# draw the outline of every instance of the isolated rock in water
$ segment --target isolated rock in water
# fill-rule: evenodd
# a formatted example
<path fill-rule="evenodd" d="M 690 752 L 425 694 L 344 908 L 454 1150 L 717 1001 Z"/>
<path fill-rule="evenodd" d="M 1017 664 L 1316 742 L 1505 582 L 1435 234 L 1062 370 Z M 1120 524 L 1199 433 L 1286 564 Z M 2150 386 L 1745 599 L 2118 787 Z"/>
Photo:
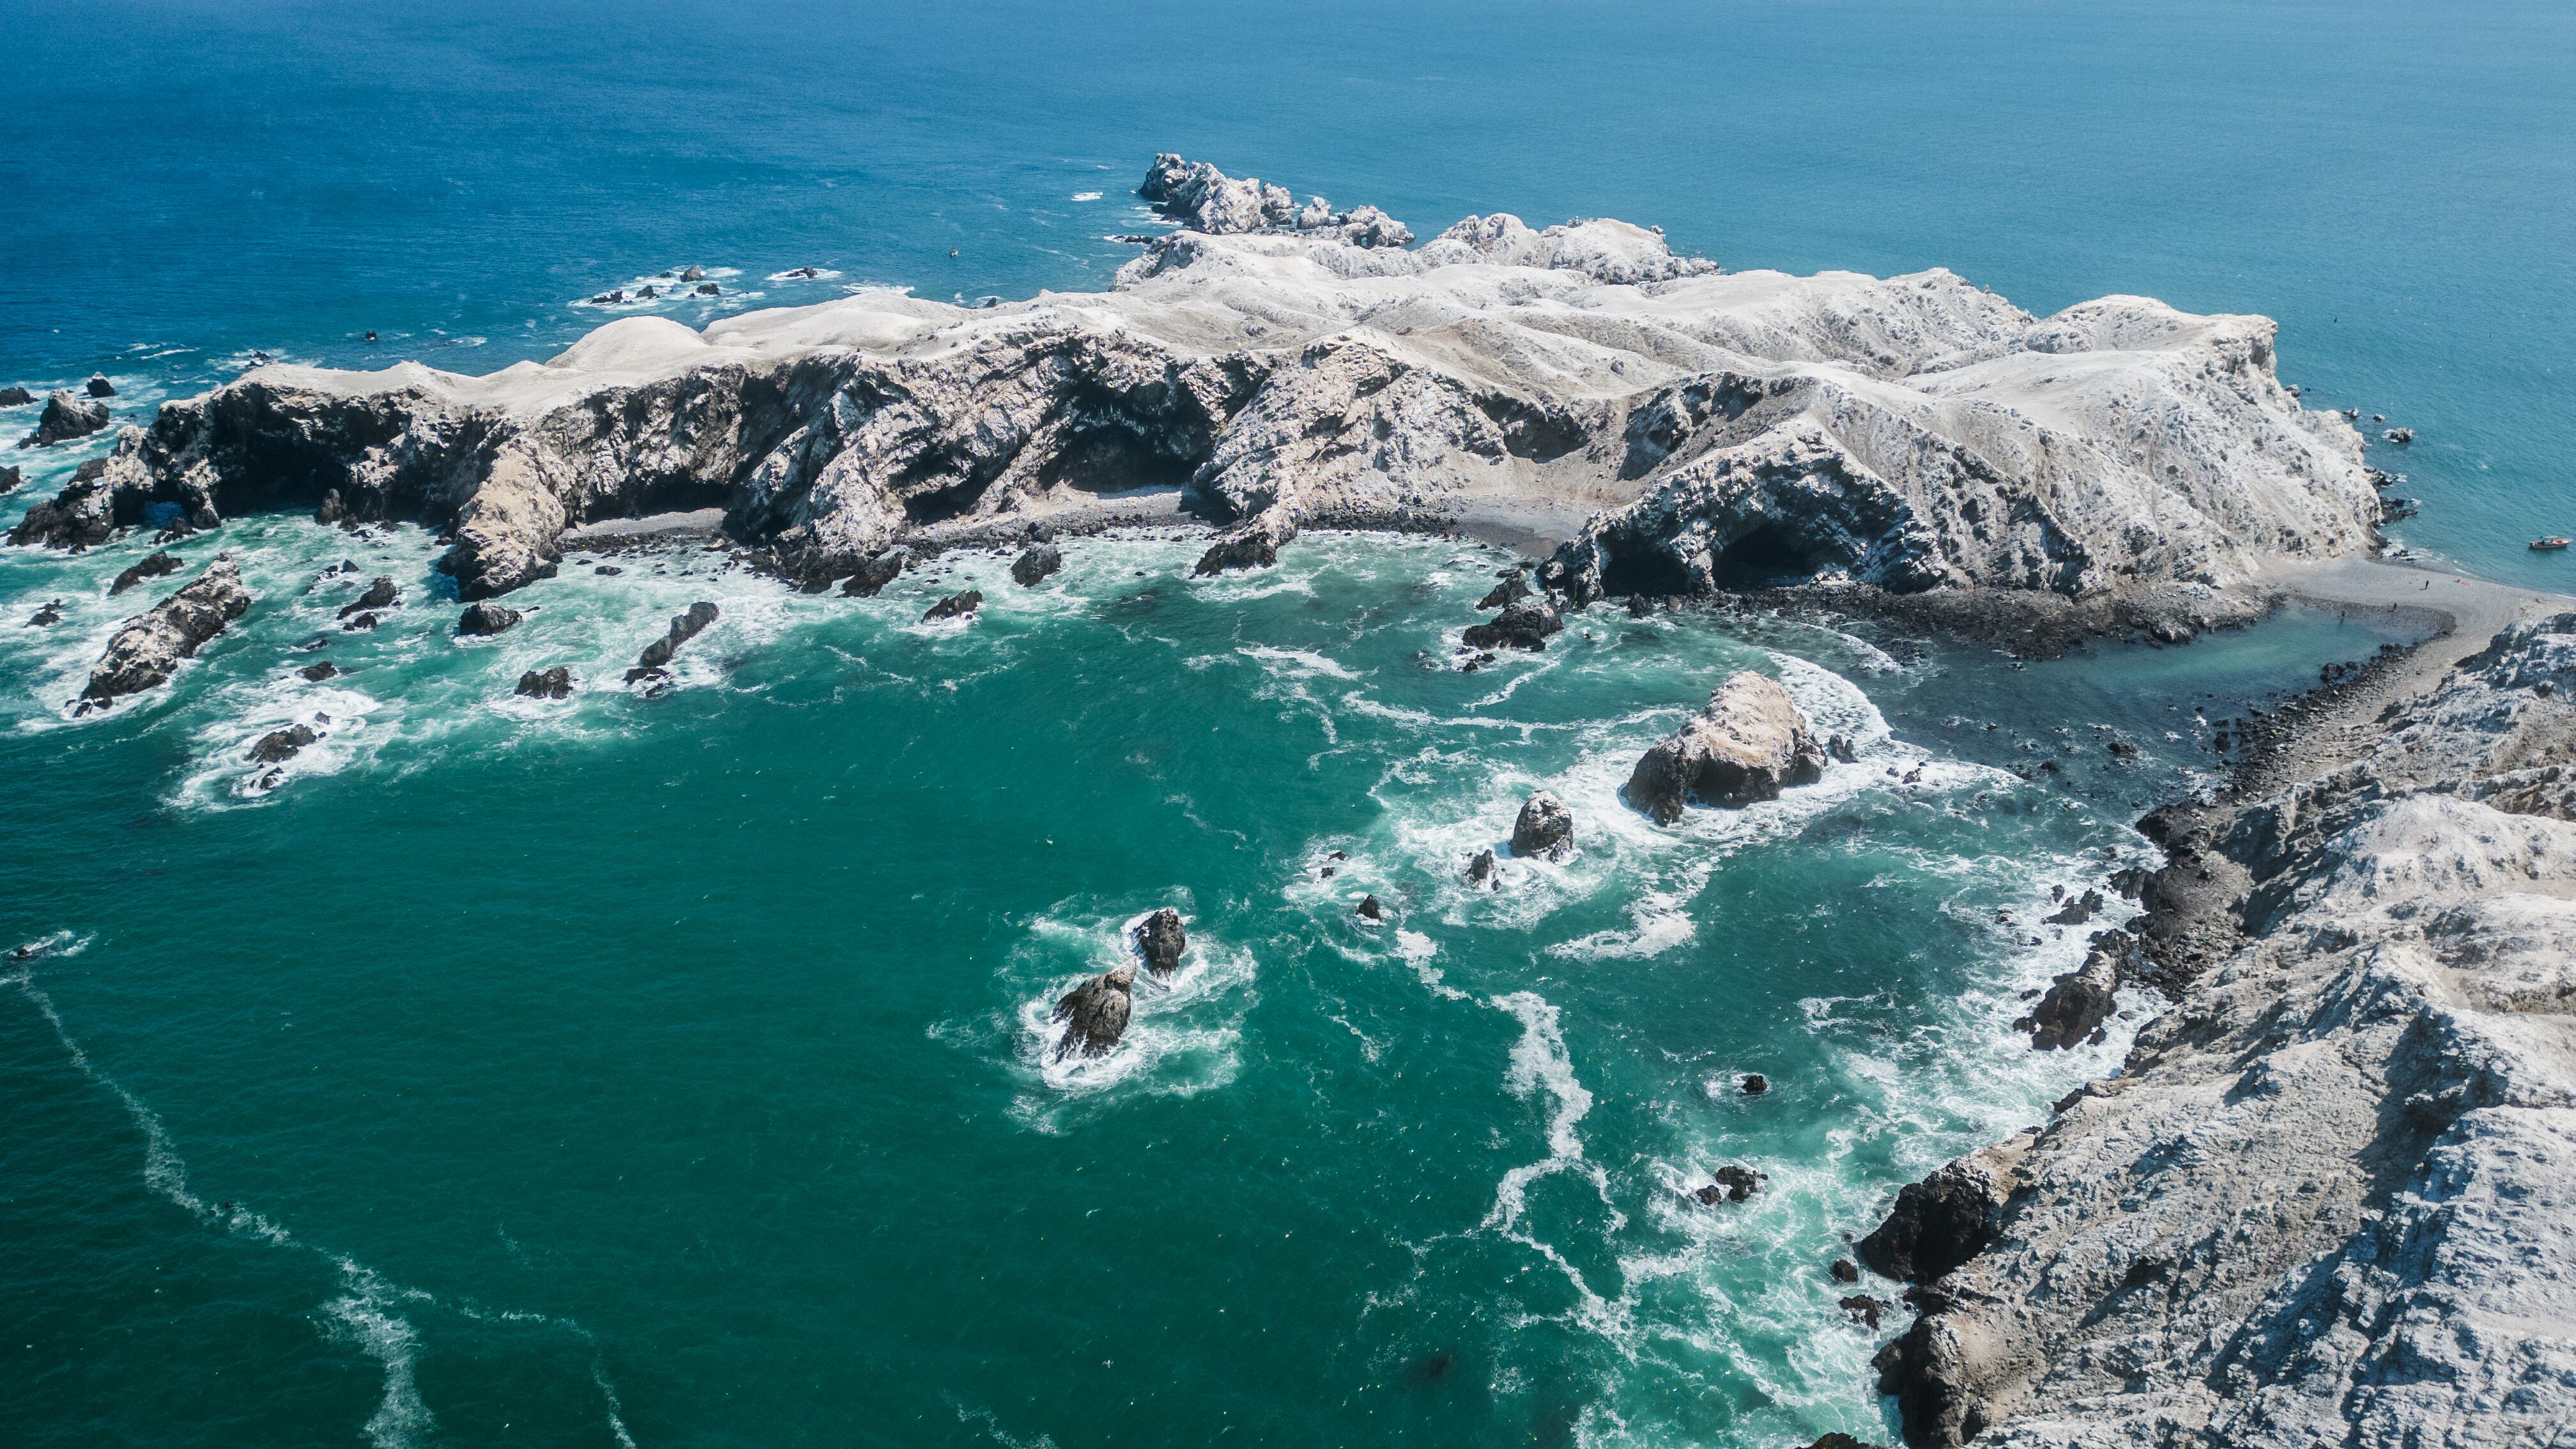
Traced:
<path fill-rule="evenodd" d="M 1114 1047 L 1129 1024 L 1132 1011 L 1132 986 L 1136 968 L 1125 963 L 1077 986 L 1058 1001 L 1051 1020 L 1066 1023 L 1066 1032 L 1053 1053 L 1058 1061 L 1069 1054 L 1078 1058 L 1104 1054 Z"/>
<path fill-rule="evenodd" d="M 1855 1246 L 1860 1261 L 1883 1276 L 1920 1283 L 1932 1283 L 1966 1262 L 1993 1240 L 1997 1219 L 2013 1183 L 2009 1173 L 1998 1173 L 1994 1148 L 1948 1164 L 1920 1182 L 1904 1186 L 1888 1218 Z M 2014 1139 L 2007 1147 L 2023 1146 L 2027 1139 Z"/>
<path fill-rule="evenodd" d="M 252 745 L 247 753 L 247 758 L 254 762 L 266 764 L 280 763 L 294 756 L 303 748 L 316 742 L 319 737 L 309 726 L 300 723 L 266 734 Z"/>
<path fill-rule="evenodd" d="M 82 399 L 68 391 L 57 391 L 51 394 L 35 429 L 17 445 L 21 448 L 46 446 L 95 433 L 106 426 L 110 418 L 109 410 L 103 403 Z"/>
<path fill-rule="evenodd" d="M 394 606 L 400 601 L 396 582 L 389 576 L 377 576 L 358 598 L 337 610 L 337 617 L 347 619 L 352 616 Z"/>
<path fill-rule="evenodd" d="M 1836 1259 L 1829 1265 L 1829 1273 L 1835 1282 L 1847 1284 L 1857 1283 L 1860 1279 L 1860 1274 L 1856 1265 L 1847 1259 Z"/>
<path fill-rule="evenodd" d="M 2383 436 L 2388 443 L 2399 445 L 2409 445 L 2414 439 L 2414 431 L 2410 428 L 2400 427 L 2387 430 Z"/>
<path fill-rule="evenodd" d="M 1135 944 L 1152 972 L 1157 975 L 1167 974 L 1177 967 L 1187 947 L 1187 936 L 1183 920 L 1177 910 L 1167 907 L 1156 910 L 1139 922 L 1134 931 Z"/>
<path fill-rule="evenodd" d="M 1827 741 L 1827 753 L 1835 761 L 1843 763 L 1855 763 L 1857 759 L 1856 745 L 1849 735 L 1833 734 Z"/>
<path fill-rule="evenodd" d="M 35 398 L 25 387 L 12 385 L 7 387 L 0 387 L 0 407 L 12 407 L 30 405 Z"/>
<path fill-rule="evenodd" d="M 2043 918 L 2046 924 L 2075 925 L 2086 923 L 2105 906 L 2105 899 L 2098 890 L 2088 889 L 2081 897 L 2064 905 L 2062 909 Z"/>
<path fill-rule="evenodd" d="M 1556 610 L 1543 598 L 1528 598 L 1507 605 L 1493 621 L 1468 627 L 1462 638 L 1469 647 L 1484 649 L 1507 647 L 1528 650 L 1544 650 L 1546 637 L 1562 630 L 1562 621 Z"/>
<path fill-rule="evenodd" d="M 523 615 L 518 611 L 487 600 L 468 606 L 461 614 L 457 628 L 459 635 L 478 636 L 496 635 L 521 622 Z"/>
<path fill-rule="evenodd" d="M 91 399 L 102 399 L 115 396 L 116 391 L 111 381 L 102 374 L 94 374 L 85 385 L 87 394 Z"/>
<path fill-rule="evenodd" d="M 1062 554 L 1056 545 L 1043 543 L 1029 547 L 1012 563 L 1011 574 L 1015 581 L 1025 587 L 1034 585 L 1059 571 L 1062 565 Z"/>
<path fill-rule="evenodd" d="M 2115 994 L 2121 983 L 2121 967 L 2128 938 L 2118 933 L 2103 933 L 2077 971 L 2056 976 L 2030 1017 L 2033 1046 L 2045 1049 L 2066 1049 L 2083 1041 L 2107 1020 L 2115 1007 Z"/>
<path fill-rule="evenodd" d="M 933 605 L 923 616 L 924 622 L 945 620 L 970 616 L 980 608 L 983 598 L 979 590 L 969 589 L 942 599 Z"/>
<path fill-rule="evenodd" d="M 566 666 L 556 665 L 542 671 L 532 670 L 523 672 L 514 691 L 519 696 L 546 699 L 564 699 L 572 692 L 573 676 Z"/>
<path fill-rule="evenodd" d="M 1752 1195 L 1764 1175 L 1741 1165 L 1727 1164 L 1714 1171 L 1712 1184 L 1698 1189 L 1694 1196 L 1704 1205 L 1714 1205 L 1723 1201 L 1744 1201 Z"/>
<path fill-rule="evenodd" d="M 1523 571 L 1514 570 L 1480 599 L 1476 606 L 1479 611 L 1504 607 L 1531 596 L 1532 590 Z"/>
<path fill-rule="evenodd" d="M 908 561 L 908 555 L 901 549 L 888 549 L 861 561 L 856 571 L 843 586 L 843 595 L 853 597 L 873 597 L 901 574 Z"/>
<path fill-rule="evenodd" d="M 1466 880 L 1473 886 L 1484 888 L 1498 884 L 1498 865 L 1495 852 L 1489 848 L 1479 851 L 1470 862 L 1466 872 Z"/>
<path fill-rule="evenodd" d="M 1271 529 L 1256 527 L 1219 540 L 1204 551 L 1194 568 L 1194 576 L 1211 577 L 1233 570 L 1276 566 L 1278 548 L 1285 539 Z"/>
<path fill-rule="evenodd" d="M 1641 757 L 1624 792 L 1629 802 L 1662 825 L 1679 820 L 1686 801 L 1733 808 L 1778 797 L 1786 787 L 1813 783 L 1821 777 L 1825 757 L 1792 699 L 1774 679 L 1751 671 L 1739 671 L 1717 688 L 1705 710 Z"/>
<path fill-rule="evenodd" d="M 162 577 L 184 568 L 184 560 L 166 551 L 157 551 L 119 573 L 112 582 L 110 592 L 112 597 L 147 579 Z"/>
<path fill-rule="evenodd" d="M 83 711 L 167 682 L 181 660 L 190 657 L 248 610 L 251 600 L 229 555 L 218 556 L 199 577 L 150 610 L 126 622 L 112 638 L 83 690 Z"/>
<path fill-rule="evenodd" d="M 50 627 L 59 623 L 62 617 L 62 601 L 52 600 L 42 606 L 29 618 L 25 627 Z"/>
<path fill-rule="evenodd" d="M 20 468 L 13 465 L 0 466 L 0 496 L 14 491 L 23 484 L 23 476 Z"/>
<path fill-rule="evenodd" d="M 373 612 L 363 612 L 347 620 L 340 626 L 344 632 L 358 632 L 371 631 L 379 627 L 382 621 L 379 615 Z"/>
<path fill-rule="evenodd" d="M 1366 894 L 1355 908 L 1355 914 L 1365 920 L 1374 923 L 1382 923 L 1385 919 L 1383 909 L 1374 894 Z"/>
<path fill-rule="evenodd" d="M 1523 858 L 1555 858 L 1571 850 L 1575 823 L 1570 811 L 1550 793 L 1542 791 L 1532 794 L 1518 813 L 1510 841 L 1514 855 Z"/>
<path fill-rule="evenodd" d="M 664 636 L 650 644 L 639 654 L 636 669 L 640 671 L 660 669 L 669 663 L 679 648 L 714 622 L 719 616 L 718 607 L 710 602 L 700 601 L 691 605 L 683 614 L 673 616 Z"/>
<path fill-rule="evenodd" d="M 701 267 L 693 264 L 686 267 L 680 272 L 678 280 L 685 283 L 696 283 L 704 279 L 704 273 Z"/>
<path fill-rule="evenodd" d="M 308 682 L 321 682 L 337 676 L 340 672 L 337 667 L 328 661 L 324 661 L 302 668 L 296 672 Z"/>
<path fill-rule="evenodd" d="M 1766 1075 L 1759 1073 L 1749 1073 L 1741 1080 L 1740 1089 L 1745 1096 L 1756 1096 L 1765 1095 L 1771 1089 Z"/>

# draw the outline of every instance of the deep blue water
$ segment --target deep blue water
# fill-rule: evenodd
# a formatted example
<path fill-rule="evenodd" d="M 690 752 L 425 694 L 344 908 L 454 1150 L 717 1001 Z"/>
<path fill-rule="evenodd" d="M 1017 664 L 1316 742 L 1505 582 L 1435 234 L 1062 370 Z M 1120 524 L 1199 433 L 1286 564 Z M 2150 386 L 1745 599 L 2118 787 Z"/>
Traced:
<path fill-rule="evenodd" d="M 2030 1122 L 2126 1042 L 2036 1057 L 2007 1026 L 2084 933 L 2029 927 L 2048 898 L 2147 855 L 2135 811 L 2208 779 L 2211 718 L 2381 643 L 2367 625 L 2301 612 L 2179 651 L 2110 651 L 2018 670 L 1983 652 L 1708 616 L 1586 616 L 1546 654 L 1471 676 L 1439 665 L 1499 556 L 1452 543 L 1311 535 L 1275 573 L 1192 583 L 1190 538 L 1076 540 L 1062 578 L 1022 591 L 977 557 L 863 603 L 797 595 L 685 548 L 535 585 L 510 635 L 459 641 L 419 528 L 350 536 L 274 516 L 226 525 L 260 602 L 163 692 L 80 722 L 63 705 L 133 598 L 103 581 L 150 546 L 0 551 L 0 939 L 52 943 L 0 988 L 0 1443 L 208 1445 L 1733 1444 L 1890 1432 L 1824 1264 L 1929 1165 Z M 2285 377 L 2416 428 L 2412 541 L 2503 577 L 2563 582 L 2522 540 L 2567 516 L 2576 29 L 2565 7 L 2145 5 L 620 7 L 1 5 L 0 383 L 114 376 L 128 418 L 273 356 L 487 370 L 552 351 L 602 317 L 574 300 L 691 261 L 729 290 L 672 315 L 817 299 L 863 281 L 967 297 L 1104 284 L 1147 157 L 1170 148 L 1438 229 L 1466 212 L 1628 216 L 1735 267 L 1953 268 L 2041 312 L 2114 290 L 2281 318 Z M 1617 803 L 1626 765 L 1730 668 L 1768 669 L 1866 754 L 1791 801 L 1659 830 Z M 1097 1070 L 1043 1062 L 1045 1003 L 1116 955 L 1123 921 L 1165 901 L 1190 911 L 1199 951 Z M 1574 805 L 1583 851 L 1486 896 L 1457 875 L 1536 786 Z M 666 615 L 700 597 L 724 607 L 658 701 L 611 683 Z M 406 601 L 375 634 L 334 632 L 343 555 L 400 582 Z M 330 734 L 273 794 L 250 789 L 249 741 L 327 712 Z M 1772 1174 L 1755 1202 L 1711 1213 L 1683 1191 L 1725 1160 Z M 927 598 L 974 581 L 994 600 L 973 626 L 918 626 Z M 520 670 L 562 661 L 587 687 L 560 707 L 514 700 Z M 39 455 L 8 519 L 99 443 Z M 344 675 L 301 682 L 317 633 Z M 1351 919 L 1359 890 L 1390 903 L 1387 929 Z"/>

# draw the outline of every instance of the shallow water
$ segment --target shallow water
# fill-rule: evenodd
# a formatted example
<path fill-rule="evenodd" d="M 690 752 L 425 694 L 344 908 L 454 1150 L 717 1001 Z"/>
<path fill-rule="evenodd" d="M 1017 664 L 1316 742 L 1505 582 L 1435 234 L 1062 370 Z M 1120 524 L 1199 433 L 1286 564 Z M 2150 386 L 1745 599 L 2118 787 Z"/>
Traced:
<path fill-rule="evenodd" d="M 2026 991 L 2078 960 L 2086 931 L 2034 926 L 2052 884 L 2080 890 L 2146 850 L 2123 822 L 2208 762 L 2174 685 L 2251 697 L 2379 642 L 2358 625 L 2302 614 L 2179 651 L 2014 667 L 1968 650 L 1900 651 L 1793 623 L 1587 614 L 1545 654 L 1460 673 L 1451 649 L 1500 555 L 1448 543 L 1314 535 L 1276 572 L 1192 583 L 1189 537 L 1076 540 L 1060 578 L 1018 590 L 999 558 L 959 557 L 868 602 L 795 595 L 689 547 L 620 555 L 614 580 L 575 567 L 519 596 L 529 622 L 492 641 L 454 639 L 417 530 L 362 541 L 283 518 L 232 526 L 262 602 L 160 695 L 102 718 L 65 719 L 76 659 L 121 608 L 79 597 L 65 626 L 5 639 L 17 727 L 0 740 L 0 812 L 41 826 L 3 863 L 12 930 L 52 941 L 0 1006 L 0 1063 L 10 1075 L 0 1275 L 18 1304 L 12 1416 L 39 1442 L 671 1443 L 1284 1441 L 1762 1443 L 1881 1425 L 1826 1266 L 1901 1180 L 2029 1121 L 2126 1042 L 2041 1057 L 2006 1030 Z M 1859 738 L 1862 759 L 1782 801 L 1657 829 L 1614 799 L 1635 755 L 1736 666 L 1778 673 L 1822 727 Z M 1053 1063 L 1046 1004 L 1121 956 L 1124 923 L 1164 902 L 1191 917 L 1192 952 L 1168 982 L 1140 981 L 1129 1042 L 1105 1061 Z M 1565 863 L 1507 860 L 1501 892 L 1471 891 L 1460 869 L 1540 786 L 1573 807 L 1582 849 Z M 665 615 L 700 597 L 723 607 L 657 700 L 611 682 Z M 264 793 L 240 753 L 265 729 L 329 714 L 325 740 Z M 333 632 L 333 607 L 380 571 L 406 594 L 373 634 Z M 1752 1202 L 1709 1210 L 1683 1194 L 1728 1160 L 1771 1175 Z M 508 693 L 521 669 L 557 661 L 582 677 L 574 700 L 535 706 Z M 971 625 L 915 623 L 928 599 L 973 583 L 989 601 Z M 13 565 L 93 579 L 143 543 Z M 316 686 L 291 674 L 320 636 L 345 674 Z M 1350 913 L 1364 891 L 1390 908 L 1378 929 Z M 2096 724 L 2148 749 L 2122 766 Z M 301 588 L 344 553 L 362 568 Z"/>

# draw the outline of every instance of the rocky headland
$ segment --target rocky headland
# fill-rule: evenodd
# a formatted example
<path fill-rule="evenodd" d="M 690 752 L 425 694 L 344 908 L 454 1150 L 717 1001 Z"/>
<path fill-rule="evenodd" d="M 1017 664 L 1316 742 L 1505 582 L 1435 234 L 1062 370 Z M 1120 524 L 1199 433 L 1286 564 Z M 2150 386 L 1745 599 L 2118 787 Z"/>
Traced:
<path fill-rule="evenodd" d="M 2150 908 L 2130 943 L 2114 932 L 2034 1020 L 2035 1046 L 2062 1045 L 2071 1012 L 2098 1007 L 2126 968 L 2167 990 L 2173 1005 L 2141 1031 L 2120 1073 L 2067 1097 L 2049 1124 L 1959 1161 L 1903 1192 L 1892 1215 L 1859 1246 L 1872 1268 L 1909 1281 L 1921 1317 L 1880 1355 L 1881 1387 L 1897 1396 L 1909 1445 L 2546 1445 L 2576 1418 L 2576 1011 L 2576 612 L 2514 623 L 2424 691 L 2410 670 L 2380 667 L 2331 687 L 2314 719 L 2255 758 L 2220 799 L 2160 809 L 2143 824 L 2170 852 L 2167 867 L 2131 884 Z"/>
<path fill-rule="evenodd" d="M 81 547 L 172 503 L 200 530 L 243 511 L 297 507 L 334 521 L 420 518 L 452 536 L 447 563 L 466 602 L 503 595 L 554 572 L 569 528 L 658 511 L 722 508 L 726 536 L 809 587 L 869 575 L 889 548 L 968 533 L 1003 539 L 1152 495 L 1216 526 L 1203 570 L 1268 564 L 1307 525 L 1443 528 L 1519 518 L 1530 536 L 1570 539 L 1542 572 L 1551 610 L 1599 599 L 1835 584 L 1893 597 L 1998 593 L 2092 607 L 2137 595 L 2210 607 L 2268 564 L 2368 551 L 2383 507 L 2356 430 L 2338 414 L 2304 409 L 2277 377 L 2269 319 L 2185 314 L 2143 297 L 2108 297 L 2041 319 L 1944 270 L 1893 278 L 1741 272 L 1671 252 L 1659 231 L 1602 219 L 1534 229 L 1508 214 L 1467 218 L 1426 242 L 1371 207 L 1346 211 L 1165 155 L 1139 190 L 1183 228 L 1148 240 L 1109 290 L 966 308 L 885 292 L 719 320 L 702 332 L 653 316 L 611 321 L 555 357 L 472 378 L 408 363 L 370 374 L 270 365 L 122 431 L 99 473 L 64 490 L 14 541 Z"/>

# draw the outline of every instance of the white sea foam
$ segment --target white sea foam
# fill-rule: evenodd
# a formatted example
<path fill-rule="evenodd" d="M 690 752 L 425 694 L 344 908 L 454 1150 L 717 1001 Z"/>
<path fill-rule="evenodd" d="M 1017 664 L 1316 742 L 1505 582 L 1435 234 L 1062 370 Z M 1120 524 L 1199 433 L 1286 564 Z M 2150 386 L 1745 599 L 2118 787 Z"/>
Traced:
<path fill-rule="evenodd" d="M 1077 202 L 1091 202 L 1101 200 L 1104 193 L 1097 191 L 1084 191 L 1071 194 L 1070 200 Z"/>
<path fill-rule="evenodd" d="M 1604 1298 L 1558 1247 L 1539 1238 L 1525 1227 L 1528 1190 L 1536 1181 L 1563 1173 L 1576 1173 L 1591 1183 L 1606 1210 L 1605 1233 L 1616 1234 L 1627 1221 L 1612 1198 L 1605 1169 L 1586 1160 L 1578 1125 L 1594 1106 L 1594 1097 L 1577 1077 L 1563 1039 L 1558 1009 L 1535 991 L 1519 991 L 1495 997 L 1492 1004 L 1518 1020 L 1523 1034 L 1512 1050 L 1504 1085 L 1524 1100 L 1543 1093 L 1551 1102 L 1546 1131 L 1548 1154 L 1542 1160 L 1510 1169 L 1497 1185 L 1494 1204 L 1478 1227 L 1530 1249 L 1555 1267 L 1575 1290 L 1578 1302 L 1572 1320 L 1592 1331 L 1615 1337 L 1626 1335 L 1629 1301 Z"/>
<path fill-rule="evenodd" d="M 1058 1130 L 1065 1105 L 1134 1084 L 1151 1094 L 1187 1096 L 1219 1088 L 1235 1079 L 1242 1020 L 1256 1000 L 1258 961 L 1249 950 L 1214 939 L 1184 905 L 1183 914 L 1191 939 L 1176 969 L 1160 977 L 1144 967 L 1133 943 L 1134 931 L 1150 909 L 1107 914 L 1070 902 L 1032 922 L 1027 940 L 1005 966 L 1006 977 L 1036 986 L 1020 999 L 1008 1032 L 1011 1054 L 1036 1091 L 1023 1093 L 1013 1113 L 1041 1130 Z M 1072 988 L 1122 963 L 1136 966 L 1130 1023 L 1116 1047 L 1098 1056 L 1057 1055 L 1068 1028 L 1052 1018 L 1056 1003 Z"/>

